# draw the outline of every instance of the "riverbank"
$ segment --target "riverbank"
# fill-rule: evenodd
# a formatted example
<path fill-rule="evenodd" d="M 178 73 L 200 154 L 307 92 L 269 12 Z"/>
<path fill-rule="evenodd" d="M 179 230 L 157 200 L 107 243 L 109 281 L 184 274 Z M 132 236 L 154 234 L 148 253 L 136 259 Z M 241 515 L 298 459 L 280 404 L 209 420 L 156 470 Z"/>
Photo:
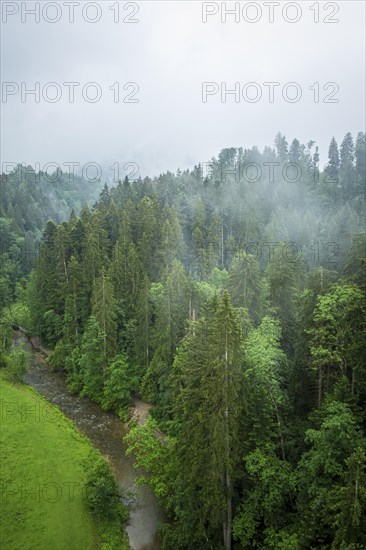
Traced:
<path fill-rule="evenodd" d="M 96 522 L 86 504 L 85 495 L 85 471 L 82 464 L 93 449 L 91 444 L 60 411 L 45 400 L 31 387 L 24 385 L 15 385 L 7 380 L 5 373 L 0 372 L 1 422 L 1 503 L 0 546 L 9 550 L 23 550 L 52 548 L 56 550 L 91 550 L 102 548 L 103 528 L 100 523 Z M 108 529 L 114 528 L 121 534 L 118 549 L 128 549 L 127 539 L 123 540 L 122 528 L 117 525 L 108 525 Z"/>
<path fill-rule="evenodd" d="M 135 480 L 142 472 L 134 468 L 134 458 L 125 455 L 126 447 L 123 438 L 129 430 L 129 426 L 113 414 L 105 412 L 97 404 L 86 398 L 70 394 L 67 388 L 64 376 L 57 372 L 53 372 L 46 363 L 43 353 L 35 351 L 25 336 L 18 331 L 16 338 L 16 343 L 23 346 L 31 355 L 31 362 L 29 370 L 25 377 L 25 382 L 34 388 L 49 401 L 57 405 L 64 414 L 74 422 L 80 432 L 88 437 L 101 454 L 107 458 L 118 483 L 121 493 L 126 495 L 126 502 L 130 509 L 130 519 L 126 528 L 132 550 L 160 550 L 160 544 L 157 534 L 157 527 L 159 522 L 164 520 L 164 514 L 155 496 L 147 485 L 137 486 Z M 143 406 L 142 418 L 147 411 Z"/>

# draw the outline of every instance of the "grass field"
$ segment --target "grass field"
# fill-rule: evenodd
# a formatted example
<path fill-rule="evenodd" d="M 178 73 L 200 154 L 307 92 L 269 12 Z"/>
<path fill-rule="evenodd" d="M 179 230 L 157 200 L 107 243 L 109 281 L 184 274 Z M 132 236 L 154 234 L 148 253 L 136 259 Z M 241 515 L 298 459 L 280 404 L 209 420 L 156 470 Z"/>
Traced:
<path fill-rule="evenodd" d="M 0 465 L 1 493 L 0 547 L 5 550 L 88 550 L 104 547 L 99 544 L 98 529 L 83 499 L 83 491 L 85 475 L 81 462 L 90 453 L 91 443 L 79 433 L 71 422 L 29 386 L 13 385 L 0 372 L 1 422 L 1 461 Z"/>

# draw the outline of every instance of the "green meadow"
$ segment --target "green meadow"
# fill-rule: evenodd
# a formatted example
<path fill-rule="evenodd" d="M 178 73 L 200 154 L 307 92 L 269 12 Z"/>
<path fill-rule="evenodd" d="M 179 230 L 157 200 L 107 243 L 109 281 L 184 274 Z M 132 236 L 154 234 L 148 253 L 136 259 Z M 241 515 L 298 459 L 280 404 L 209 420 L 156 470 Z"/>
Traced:
<path fill-rule="evenodd" d="M 84 495 L 85 473 L 82 462 L 90 453 L 92 445 L 58 409 L 47 402 L 34 390 L 28 386 L 11 384 L 0 372 L 1 419 L 1 500 L 0 547 L 7 550 L 91 550 L 97 548 L 113 548 L 107 543 L 103 545 L 103 533 L 85 503 Z"/>

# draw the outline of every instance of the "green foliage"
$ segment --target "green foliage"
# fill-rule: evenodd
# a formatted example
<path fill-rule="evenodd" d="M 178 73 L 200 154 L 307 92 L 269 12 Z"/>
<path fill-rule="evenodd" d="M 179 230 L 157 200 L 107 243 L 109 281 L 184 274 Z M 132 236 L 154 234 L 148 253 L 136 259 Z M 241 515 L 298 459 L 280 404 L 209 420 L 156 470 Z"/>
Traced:
<path fill-rule="evenodd" d="M 114 355 L 116 343 L 116 305 L 113 287 L 109 279 L 103 271 L 100 277 L 96 278 L 93 285 L 92 306 L 92 314 L 104 333 L 104 351 L 105 361 L 109 358 Z"/>
<path fill-rule="evenodd" d="M 282 244 L 280 250 L 276 251 L 267 266 L 266 273 L 269 285 L 270 297 L 271 304 L 275 311 L 281 321 L 283 333 L 283 341 L 287 352 L 292 352 L 295 335 L 296 317 L 295 313 L 297 297 L 302 286 L 303 266 L 301 258 L 294 261 L 284 253 L 288 250 Z"/>
<path fill-rule="evenodd" d="M 280 445 L 283 458 L 285 453 L 284 444 L 284 429 L 282 416 L 287 404 L 287 400 L 283 385 L 287 358 L 280 346 L 281 330 L 280 323 L 275 319 L 268 317 L 264 317 L 259 327 L 250 332 L 245 343 L 245 352 L 246 366 L 244 375 L 248 382 L 247 391 L 248 408 L 244 423 L 248 421 L 246 447 L 252 448 L 260 442 L 272 440 L 273 434 L 277 432 L 277 441 Z"/>
<path fill-rule="evenodd" d="M 18 348 L 13 348 L 11 352 L 5 357 L 6 366 L 8 375 L 11 380 L 17 383 L 22 383 L 24 376 L 27 371 L 29 360 L 29 354 L 23 350 Z"/>
<path fill-rule="evenodd" d="M 233 531 L 234 538 L 239 541 L 243 548 L 290 548 L 290 542 L 296 545 L 291 548 L 297 548 L 296 538 L 286 531 L 291 520 L 291 501 L 295 488 L 294 475 L 290 464 L 278 458 L 272 445 L 267 445 L 257 448 L 244 458 L 247 480 L 243 501 L 237 512 L 234 522 Z"/>
<path fill-rule="evenodd" d="M 366 521 L 364 511 L 366 508 L 366 498 L 365 447 L 358 447 L 346 460 L 346 467 L 339 483 L 330 490 L 329 495 L 329 499 L 327 507 L 329 511 L 329 522 L 335 535 L 334 538 L 333 547 L 340 547 L 365 546 L 366 542 Z"/>
<path fill-rule="evenodd" d="M 95 452 L 91 452 L 84 462 L 83 465 L 86 477 L 85 484 L 85 495 L 87 504 L 90 509 L 97 519 L 116 519 L 123 511 L 124 516 L 123 519 L 127 519 L 125 510 L 121 505 L 116 481 L 105 459 Z"/>
<path fill-rule="evenodd" d="M 54 349 L 48 358 L 48 362 L 53 368 L 55 370 L 61 371 L 65 369 L 70 359 L 70 355 L 73 351 L 72 345 L 59 340 L 56 345 Z"/>
<path fill-rule="evenodd" d="M 4 368 L 6 365 L 6 355 L 11 345 L 12 335 L 13 334 L 11 321 L 8 316 L 0 316 L 0 368 Z"/>
<path fill-rule="evenodd" d="M 53 310 L 49 310 L 44 313 L 43 317 L 43 321 L 44 339 L 47 344 L 54 346 L 62 335 L 63 331 L 63 321 L 60 315 L 59 315 Z"/>
<path fill-rule="evenodd" d="M 213 545 L 223 543 L 226 548 L 230 544 L 231 536 L 233 481 L 236 477 L 239 458 L 238 437 L 239 419 L 242 407 L 242 381 L 241 372 L 242 362 L 240 330 L 238 321 L 230 302 L 229 294 L 225 293 L 218 303 L 212 305 L 205 318 L 191 327 L 191 333 L 187 336 L 177 354 L 172 375 L 172 383 L 175 388 L 174 403 L 175 414 L 178 422 L 176 451 L 177 469 L 177 486 L 185 486 L 185 492 L 175 504 L 175 520 L 178 530 L 188 534 L 192 545 L 207 537 Z M 194 516 L 185 513 L 187 506 L 195 512 Z M 222 536 L 222 525 L 225 531 Z M 192 455 L 192 447 L 196 451 Z"/>
<path fill-rule="evenodd" d="M 306 433 L 306 440 L 310 448 L 303 454 L 298 467 L 298 478 L 299 494 L 297 502 L 303 539 L 308 544 L 330 544 L 333 549 L 342 544 L 361 543 L 365 541 L 366 532 L 364 519 L 360 513 L 365 499 L 365 485 L 364 462 L 365 439 L 349 406 L 345 403 L 327 399 L 320 410 L 320 426 L 316 429 L 309 429 Z"/>
<path fill-rule="evenodd" d="M 313 366 L 318 370 L 318 402 L 321 403 L 323 377 L 326 370 L 332 382 L 341 376 L 349 376 L 352 381 L 352 391 L 354 392 L 357 378 L 361 383 L 365 372 L 365 364 L 363 359 L 365 352 L 364 336 L 365 332 L 365 319 L 366 307 L 364 294 L 356 285 L 344 284 L 342 285 L 334 285 L 328 293 L 319 297 L 314 312 L 313 325 L 308 331 L 311 337 L 310 348 Z"/>
<path fill-rule="evenodd" d="M 10 322 L 24 328 L 30 332 L 32 332 L 32 328 L 31 313 L 29 308 L 27 304 L 23 301 L 18 301 L 13 304 L 4 310 L 4 315 L 8 318 Z"/>
<path fill-rule="evenodd" d="M 113 409 L 117 412 L 122 411 L 131 403 L 131 391 L 137 389 L 139 380 L 138 378 L 133 372 L 126 356 L 118 355 L 113 360 L 107 367 L 106 376 L 104 384 L 102 406 L 106 409 Z"/>
<path fill-rule="evenodd" d="M 252 318 L 258 321 L 261 312 L 260 301 L 260 275 L 258 262 L 254 256 L 241 252 L 235 256 L 232 264 L 228 283 L 228 287 L 232 300 L 234 306 L 247 308 L 250 313 Z"/>
<path fill-rule="evenodd" d="M 73 360 L 76 359 L 76 365 L 73 365 L 76 372 L 80 371 L 80 375 L 82 386 L 82 395 L 87 395 L 99 401 L 102 401 L 103 391 L 103 383 L 106 371 L 105 342 L 105 334 L 94 317 L 90 317 L 87 323 L 80 347 L 79 354 L 73 354 Z"/>
<path fill-rule="evenodd" d="M 158 498 L 162 501 L 168 496 L 173 481 L 171 469 L 172 452 L 172 447 L 173 443 L 171 439 L 162 439 L 157 436 L 158 425 L 154 419 L 149 418 L 145 425 L 140 427 L 133 427 L 124 439 L 128 446 L 127 453 L 128 455 L 133 453 L 135 458 L 135 467 L 142 468 L 149 474 L 139 476 L 138 483 L 148 483 L 151 487 Z"/>

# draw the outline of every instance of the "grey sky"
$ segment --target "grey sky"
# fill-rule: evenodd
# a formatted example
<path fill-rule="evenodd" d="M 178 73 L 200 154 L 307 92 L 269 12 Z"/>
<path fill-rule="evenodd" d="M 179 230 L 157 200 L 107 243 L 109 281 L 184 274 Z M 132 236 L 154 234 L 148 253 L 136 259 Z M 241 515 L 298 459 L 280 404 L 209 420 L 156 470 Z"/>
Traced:
<path fill-rule="evenodd" d="M 62 98 L 56 103 L 46 102 L 41 95 L 39 104 L 31 96 L 22 104 L 20 91 L 1 104 L 2 161 L 39 163 L 78 161 L 81 165 L 91 161 L 107 166 L 114 163 L 136 162 L 142 175 L 155 175 L 168 169 L 186 168 L 207 161 L 225 147 L 244 147 L 272 145 L 277 130 L 283 132 L 290 142 L 295 136 L 304 143 L 313 138 L 320 147 L 321 161 L 325 162 L 329 141 L 334 134 L 339 141 L 348 130 L 355 134 L 365 128 L 365 3 L 361 1 L 327 2 L 298 2 L 303 13 L 297 24 L 284 21 L 282 11 L 286 1 L 274 9 L 274 23 L 269 23 L 269 7 L 263 2 L 256 2 L 263 12 L 257 24 L 245 21 L 241 11 L 239 24 L 230 15 L 223 24 L 219 13 L 208 17 L 207 23 L 202 23 L 202 3 L 198 1 L 138 1 L 137 23 L 123 23 L 122 19 L 135 9 L 120 1 L 120 23 L 113 23 L 114 13 L 109 8 L 117 2 L 98 2 L 102 19 L 94 24 L 84 21 L 81 10 L 85 2 L 75 7 L 75 23 L 69 23 L 69 8 L 60 0 L 59 7 L 60 21 L 53 24 L 23 13 L 27 22 L 21 23 L 22 7 L 32 8 L 36 2 L 1 2 L 8 12 L 20 8 L 17 14 L 2 18 L 2 82 L 25 82 L 30 89 L 38 81 L 42 89 L 47 82 L 56 82 L 61 86 Z M 264 95 L 257 103 L 246 102 L 241 94 L 239 104 L 231 94 L 223 104 L 218 93 L 202 101 L 202 82 L 227 82 L 227 87 L 256 81 Z M 115 103 L 109 86 L 119 81 L 123 97 L 133 89 L 122 90 L 126 81 L 139 84 L 138 103 Z M 100 85 L 103 95 L 98 103 L 89 103 L 82 98 L 81 87 L 92 80 Z M 297 103 L 285 102 L 281 92 L 284 84 L 297 81 L 303 95 Z M 338 83 L 337 103 L 323 103 L 324 99 L 334 88 L 322 89 L 327 82 Z M 81 82 L 75 90 L 75 102 L 70 105 L 65 82 Z M 268 101 L 269 88 L 263 82 L 279 82 L 273 104 Z M 338 4 L 340 10 L 333 18 L 339 18 L 339 23 L 323 23 L 325 17 L 331 17 Z M 315 91 L 308 88 L 319 81 L 320 102 L 314 103 Z M 309 7 L 319 4 L 319 23 L 314 23 L 315 11 Z M 256 6 L 251 6 L 246 13 L 248 19 L 254 19 Z M 51 19 L 58 14 L 51 5 L 45 15 Z M 287 16 L 291 19 L 296 15 L 295 8 L 288 6 Z M 86 16 L 93 18 L 98 11 L 91 6 Z M 255 90 L 247 89 L 250 99 Z M 227 2 L 227 7 L 232 8 L 235 2 Z M 49 89 L 50 98 L 55 90 Z"/>

